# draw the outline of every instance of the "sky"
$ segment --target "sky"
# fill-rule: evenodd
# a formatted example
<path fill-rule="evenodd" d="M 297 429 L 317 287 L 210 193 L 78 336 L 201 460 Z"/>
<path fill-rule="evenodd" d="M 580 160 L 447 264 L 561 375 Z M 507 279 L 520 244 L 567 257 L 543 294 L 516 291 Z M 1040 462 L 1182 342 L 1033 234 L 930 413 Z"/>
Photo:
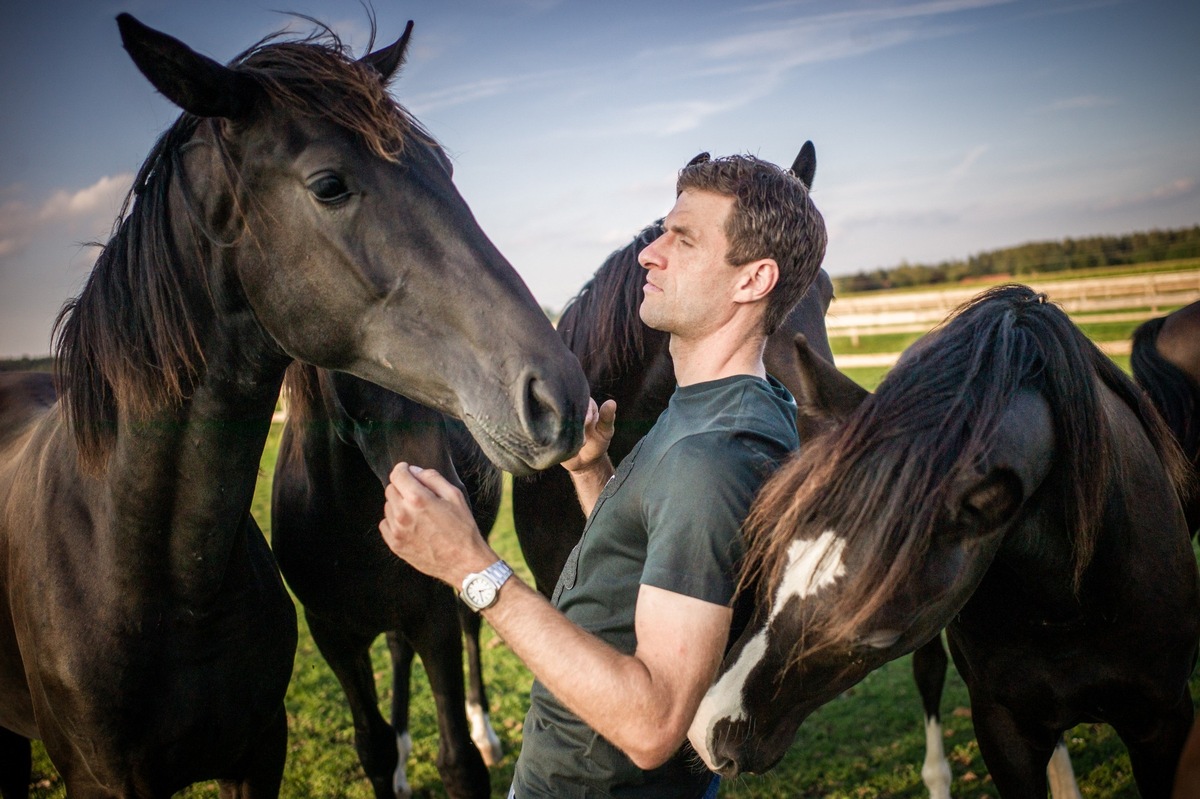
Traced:
<path fill-rule="evenodd" d="M 639 0 L 372 0 L 380 45 L 394 41 L 409 18 L 416 22 L 408 61 L 392 92 L 437 137 L 454 160 L 456 184 L 482 226 L 547 309 L 561 309 L 609 254 L 671 208 L 676 171 L 699 151 L 754 154 L 788 167 L 806 138 L 816 145 L 818 164 L 813 195 L 831 234 L 824 267 L 834 276 L 902 263 L 931 263 L 1024 242 L 1192 226 L 1200 217 L 1200 3 L 1175 0 Z M 279 11 L 299 12 L 327 22 L 361 55 L 368 42 L 368 8 L 355 0 L 88 0 L 8 0 L 0 71 L 0 358 L 49 354 L 52 323 L 61 305 L 80 291 L 97 253 L 87 242 L 106 239 L 134 174 L 157 137 L 179 113 L 144 80 L 121 47 L 115 16 L 124 10 L 223 63 L 269 32 L 305 24 Z"/>

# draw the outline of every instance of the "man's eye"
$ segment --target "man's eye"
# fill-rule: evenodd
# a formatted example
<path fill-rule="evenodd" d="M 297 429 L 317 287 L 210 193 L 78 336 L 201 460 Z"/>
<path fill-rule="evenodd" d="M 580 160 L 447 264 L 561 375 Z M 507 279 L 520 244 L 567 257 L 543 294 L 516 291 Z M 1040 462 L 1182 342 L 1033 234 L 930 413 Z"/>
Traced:
<path fill-rule="evenodd" d="M 349 191 L 342 179 L 336 175 L 327 173 L 318 176 L 308 183 L 308 189 L 318 201 L 325 203 L 335 203 L 346 199 L 349 195 Z"/>

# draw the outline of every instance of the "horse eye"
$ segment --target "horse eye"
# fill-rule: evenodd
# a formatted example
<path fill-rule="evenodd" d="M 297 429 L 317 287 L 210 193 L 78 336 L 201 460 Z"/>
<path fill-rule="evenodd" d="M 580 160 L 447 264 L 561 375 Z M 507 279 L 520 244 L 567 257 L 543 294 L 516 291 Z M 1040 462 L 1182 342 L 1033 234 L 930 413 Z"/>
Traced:
<path fill-rule="evenodd" d="M 319 202 L 326 203 L 335 203 L 345 199 L 349 195 L 349 191 L 345 184 L 339 176 L 325 172 L 308 183 L 308 189 Z"/>

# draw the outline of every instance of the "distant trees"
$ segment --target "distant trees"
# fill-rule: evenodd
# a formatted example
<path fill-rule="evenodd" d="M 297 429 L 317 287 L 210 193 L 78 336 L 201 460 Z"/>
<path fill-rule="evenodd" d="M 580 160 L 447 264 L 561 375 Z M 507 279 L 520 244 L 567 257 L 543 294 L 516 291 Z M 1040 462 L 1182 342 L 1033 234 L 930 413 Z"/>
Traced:
<path fill-rule="evenodd" d="M 1031 243 L 972 255 L 964 260 L 949 260 L 934 265 L 914 264 L 903 261 L 897 266 L 886 269 L 882 268 L 834 278 L 835 290 L 843 293 L 957 282 L 993 276 L 1019 277 L 1075 269 L 1133 264 L 1200 257 L 1200 224 L 1190 228 L 1159 230 L 1115 236 L 1106 236 Z"/>
<path fill-rule="evenodd" d="M 33 358 L 26 356 L 20 358 L 0 359 L 0 372 L 11 371 L 39 371 L 46 372 L 53 371 L 54 363 L 54 359 L 50 357 Z"/>

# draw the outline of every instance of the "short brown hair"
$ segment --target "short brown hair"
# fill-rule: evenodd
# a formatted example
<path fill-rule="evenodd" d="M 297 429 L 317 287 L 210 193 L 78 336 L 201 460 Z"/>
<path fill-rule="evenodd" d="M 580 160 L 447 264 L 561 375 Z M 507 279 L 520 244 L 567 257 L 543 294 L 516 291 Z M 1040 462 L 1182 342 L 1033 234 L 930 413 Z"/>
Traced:
<path fill-rule="evenodd" d="M 711 160 L 704 152 L 680 170 L 677 182 L 677 195 L 685 190 L 706 191 L 732 197 L 735 202 L 726 222 L 725 234 L 730 244 L 725 259 L 733 266 L 761 258 L 773 258 L 779 266 L 778 282 L 768 298 L 763 323 L 766 335 L 773 333 L 803 296 L 815 279 L 825 254 L 827 237 L 823 218 L 811 200 L 808 189 L 801 180 L 776 165 L 751 155 L 733 155 Z"/>

